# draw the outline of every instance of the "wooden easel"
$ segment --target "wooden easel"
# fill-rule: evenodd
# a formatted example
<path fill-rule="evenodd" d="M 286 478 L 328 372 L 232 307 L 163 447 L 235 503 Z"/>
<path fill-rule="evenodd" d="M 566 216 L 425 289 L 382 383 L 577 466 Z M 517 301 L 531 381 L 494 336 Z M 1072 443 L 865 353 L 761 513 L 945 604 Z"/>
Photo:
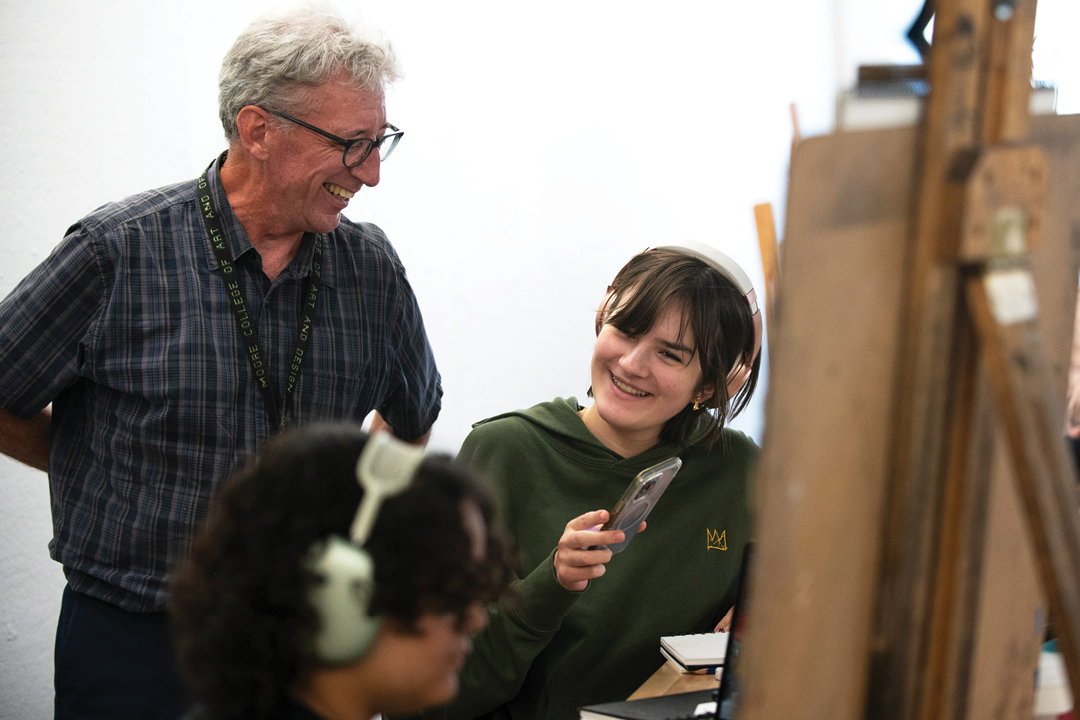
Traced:
<path fill-rule="evenodd" d="M 919 135 L 906 129 L 804 140 L 793 162 L 782 278 L 771 339 L 773 364 L 759 486 L 758 554 L 752 585 L 740 720 L 771 718 L 900 718 L 1031 717 L 1034 672 L 1047 608 L 1065 657 L 1075 697 L 1080 700 L 1080 525 L 1073 469 L 1062 439 L 1064 380 L 1076 287 L 1078 249 L 1069 242 L 1080 204 L 1080 124 L 1074 117 L 1040 120 L 1029 134 L 1030 57 L 1035 15 L 1035 1 L 940 0 L 929 76 L 932 89 Z"/>

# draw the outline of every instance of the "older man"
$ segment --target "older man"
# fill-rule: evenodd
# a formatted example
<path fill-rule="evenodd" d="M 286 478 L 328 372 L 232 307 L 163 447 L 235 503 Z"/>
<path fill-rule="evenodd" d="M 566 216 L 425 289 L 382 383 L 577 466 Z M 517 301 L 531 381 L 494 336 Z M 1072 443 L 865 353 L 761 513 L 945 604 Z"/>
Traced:
<path fill-rule="evenodd" d="M 67 575 L 56 644 L 56 717 L 176 717 L 184 703 L 174 678 L 164 616 L 168 572 L 186 553 L 219 483 L 280 429 L 314 420 L 360 419 L 376 408 L 376 424 L 407 440 L 424 440 L 440 409 L 441 383 L 416 302 L 397 254 L 377 227 L 340 218 L 356 191 L 379 182 L 380 167 L 402 135 L 386 118 L 383 87 L 398 75 L 390 48 L 367 39 L 335 17 L 307 8 L 257 20 L 234 42 L 223 63 L 220 79 L 220 112 L 229 148 L 197 179 L 143 193 L 103 207 L 75 224 L 55 251 L 0 303 L 0 451 L 50 473 L 54 530 L 50 550 Z"/>

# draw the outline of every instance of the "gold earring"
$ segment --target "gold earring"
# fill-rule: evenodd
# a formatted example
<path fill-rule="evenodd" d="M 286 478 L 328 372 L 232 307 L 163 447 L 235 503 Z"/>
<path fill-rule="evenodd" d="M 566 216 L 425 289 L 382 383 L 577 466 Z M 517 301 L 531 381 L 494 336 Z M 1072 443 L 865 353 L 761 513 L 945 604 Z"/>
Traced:
<path fill-rule="evenodd" d="M 699 400 L 695 400 L 693 404 L 693 410 L 697 411 L 700 410 Z"/>

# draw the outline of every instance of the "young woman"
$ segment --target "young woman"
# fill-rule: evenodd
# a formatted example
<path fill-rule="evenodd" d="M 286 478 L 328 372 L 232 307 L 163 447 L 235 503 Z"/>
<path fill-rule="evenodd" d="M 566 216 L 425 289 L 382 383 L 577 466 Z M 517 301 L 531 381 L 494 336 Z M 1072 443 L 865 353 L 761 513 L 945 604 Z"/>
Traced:
<path fill-rule="evenodd" d="M 591 364 L 591 405 L 585 408 L 570 396 L 476 423 L 458 458 L 491 479 L 502 494 L 507 528 L 520 547 L 523 573 L 513 596 L 504 596 L 491 609 L 490 626 L 476 638 L 476 648 L 461 677 L 461 694 L 438 716 L 469 719 L 495 710 L 495 717 L 576 719 L 579 706 L 626 698 L 663 663 L 658 641 L 662 635 L 712 632 L 733 604 L 743 547 L 751 534 L 749 478 L 758 449 L 747 436 L 723 427 L 750 399 L 758 378 L 761 323 L 748 279 L 734 262 L 709 247 L 651 249 L 633 258 L 616 276 L 597 315 L 597 338 Z M 633 477 L 640 471 L 675 456 L 682 458 L 682 467 L 648 518 L 648 528 L 615 556 L 601 545 L 623 541 L 623 532 L 598 530 Z"/>
<path fill-rule="evenodd" d="M 326 632 L 330 620 L 316 589 L 331 584 L 330 572 L 315 562 L 332 537 L 355 553 L 347 541 L 364 493 L 357 480 L 357 464 L 368 438 L 356 425 L 314 425 L 284 433 L 266 446 L 256 461 L 230 480 L 196 542 L 192 556 L 173 577 L 171 609 L 180 668 L 197 704 L 190 717 L 209 720 L 271 718 L 299 720 L 367 720 L 379 713 L 412 713 L 447 701 L 457 692 L 457 677 L 470 647 L 470 637 L 486 623 L 484 607 L 506 586 L 501 544 L 491 529 L 492 503 L 471 475 L 446 458 L 427 457 L 415 472 L 407 489 L 382 501 L 363 549 L 374 565 L 372 594 L 358 609 L 374 636 L 328 661 L 326 649 L 354 630 L 348 623 Z M 344 578 L 349 600 L 369 584 Z"/>

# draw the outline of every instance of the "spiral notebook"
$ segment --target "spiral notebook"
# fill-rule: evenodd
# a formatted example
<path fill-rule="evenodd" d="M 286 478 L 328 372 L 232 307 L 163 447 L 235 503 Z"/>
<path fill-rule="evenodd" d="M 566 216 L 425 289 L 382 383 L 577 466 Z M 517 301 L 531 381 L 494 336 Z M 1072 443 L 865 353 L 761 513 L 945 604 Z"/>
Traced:
<path fill-rule="evenodd" d="M 736 677 L 736 668 L 747 617 L 744 605 L 744 595 L 751 556 L 752 543 L 747 543 L 744 549 L 730 633 L 718 634 L 730 640 L 730 652 L 725 639 L 722 660 L 724 664 L 719 688 L 665 696 L 592 705 L 579 708 L 579 720 L 712 720 L 733 720 L 739 693 L 739 683 Z M 715 637 L 711 634 L 703 635 L 672 636 L 662 640 L 682 638 Z M 716 659 L 715 653 L 709 659 Z"/>
<path fill-rule="evenodd" d="M 661 651 L 668 660 L 683 672 L 693 672 L 717 667 L 724 664 L 729 637 L 729 633 L 714 633 L 692 634 L 661 637 Z"/>

